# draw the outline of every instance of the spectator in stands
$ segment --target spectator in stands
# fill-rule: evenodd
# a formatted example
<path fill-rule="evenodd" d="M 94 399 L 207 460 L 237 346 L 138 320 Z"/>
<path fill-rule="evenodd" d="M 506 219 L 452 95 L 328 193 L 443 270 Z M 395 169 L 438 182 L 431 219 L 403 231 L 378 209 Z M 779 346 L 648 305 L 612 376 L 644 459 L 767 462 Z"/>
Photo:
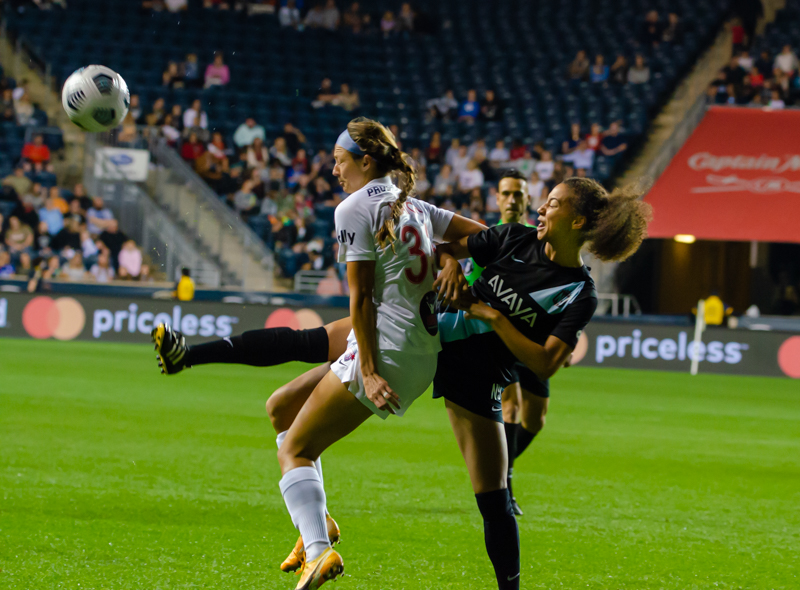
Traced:
<path fill-rule="evenodd" d="M 31 248 L 34 242 L 34 233 L 30 226 L 21 222 L 18 216 L 12 215 L 8 221 L 8 226 L 5 232 L 5 236 L 4 241 L 9 250 L 12 255 L 17 255 L 23 251 Z"/>
<path fill-rule="evenodd" d="M 191 132 L 187 141 L 185 141 L 181 147 L 181 157 L 188 162 L 194 164 L 195 160 L 206 150 L 204 144 L 200 141 L 196 132 Z"/>
<path fill-rule="evenodd" d="M 249 147 L 257 137 L 263 142 L 266 140 L 265 131 L 263 126 L 257 124 L 254 118 L 250 117 L 236 129 L 233 138 L 233 140 L 237 147 L 241 149 Z"/>
<path fill-rule="evenodd" d="M 409 155 L 414 163 L 414 167 L 418 170 L 427 166 L 427 160 L 420 149 L 417 147 L 415 147 L 410 150 Z"/>
<path fill-rule="evenodd" d="M 189 53 L 186 57 L 186 61 L 183 62 L 182 67 L 184 79 L 187 86 L 197 88 L 201 85 L 200 67 L 197 55 L 193 53 Z"/>
<path fill-rule="evenodd" d="M 773 66 L 774 62 L 771 58 L 769 52 L 765 50 L 762 50 L 759 58 L 755 61 L 755 66 L 766 80 L 770 79 L 773 75 L 774 68 Z"/>
<path fill-rule="evenodd" d="M 396 33 L 398 24 L 396 20 L 392 11 L 386 11 L 383 16 L 380 22 L 380 28 L 384 38 L 388 38 L 395 33 Z"/>
<path fill-rule="evenodd" d="M 165 0 L 164 3 L 167 10 L 172 13 L 177 13 L 186 10 L 188 6 L 188 0 Z"/>
<path fill-rule="evenodd" d="M 49 232 L 48 226 L 46 222 L 43 221 L 38 224 L 38 230 L 34 244 L 34 249 L 39 252 L 40 255 L 45 256 L 52 254 L 52 241 L 53 237 Z"/>
<path fill-rule="evenodd" d="M 265 169 L 269 162 L 269 152 L 260 137 L 256 137 L 248 148 L 247 151 L 247 164 L 249 168 L 260 170 Z"/>
<path fill-rule="evenodd" d="M 16 115 L 13 108 L 8 108 L 8 107 L 3 110 L 0 110 L 0 123 L 12 123 L 15 125 L 17 124 L 17 120 Z"/>
<path fill-rule="evenodd" d="M 457 153 L 450 163 L 452 167 L 455 176 L 459 177 L 462 171 L 466 170 L 468 164 L 470 159 L 468 153 L 468 147 L 464 145 L 459 145 Z"/>
<path fill-rule="evenodd" d="M 50 247 L 53 252 L 62 254 L 64 258 L 69 258 L 73 252 L 80 249 L 80 223 L 69 217 L 65 222 L 63 227 L 57 234 L 53 235 L 50 243 Z"/>
<path fill-rule="evenodd" d="M 589 148 L 596 151 L 599 149 L 602 138 L 602 130 L 601 126 L 597 123 L 592 123 L 590 129 L 590 133 L 585 137 L 586 141 Z"/>
<path fill-rule="evenodd" d="M 181 136 L 181 131 L 177 128 L 174 116 L 170 113 L 165 116 L 160 129 L 162 136 L 167 139 L 168 144 L 174 148 Z"/>
<path fill-rule="evenodd" d="M 481 118 L 486 121 L 498 121 L 501 117 L 501 106 L 499 100 L 497 99 L 493 90 L 486 90 L 484 99 L 481 104 L 480 110 Z"/>
<path fill-rule="evenodd" d="M 358 92 L 350 89 L 349 84 L 343 83 L 340 87 L 340 92 L 331 101 L 332 106 L 338 106 L 349 112 L 359 107 L 360 103 Z"/>
<path fill-rule="evenodd" d="M 163 98 L 157 98 L 154 102 L 152 111 L 145 117 L 145 121 L 148 126 L 160 126 L 162 123 L 166 114 L 165 107 L 165 102 Z"/>
<path fill-rule="evenodd" d="M 451 194 L 456 182 L 456 178 L 452 171 L 452 167 L 448 164 L 444 164 L 441 168 L 434 181 L 433 190 L 433 194 L 438 197 L 444 197 Z"/>
<path fill-rule="evenodd" d="M 327 0 L 324 7 L 321 12 L 321 27 L 330 31 L 334 31 L 338 29 L 340 22 L 340 13 L 336 5 L 335 0 Z"/>
<path fill-rule="evenodd" d="M 669 12 L 667 23 L 662 33 L 662 41 L 669 43 L 678 44 L 681 42 L 683 33 L 683 27 L 678 14 L 674 12 Z"/>
<path fill-rule="evenodd" d="M 765 80 L 763 75 L 758 68 L 754 66 L 750 70 L 749 79 L 750 77 L 750 83 L 753 88 L 759 90 L 763 88 L 765 83 Z"/>
<path fill-rule="evenodd" d="M 82 281 L 88 278 L 81 251 L 76 251 L 69 260 L 62 265 L 60 275 L 63 280 L 74 281 Z"/>
<path fill-rule="evenodd" d="M 228 157 L 232 152 L 225 144 L 222 133 L 218 132 L 214 132 L 212 135 L 212 141 L 207 146 L 207 150 L 217 163 L 221 164 L 224 160 L 226 169 L 228 165 Z"/>
<path fill-rule="evenodd" d="M 493 149 L 488 154 L 489 165 L 494 169 L 500 169 L 507 166 L 510 159 L 510 152 L 505 146 L 505 142 L 502 140 L 497 140 Z"/>
<path fill-rule="evenodd" d="M 423 200 L 427 200 L 432 185 L 431 184 L 427 177 L 427 167 L 420 167 L 417 171 L 416 194 Z"/>
<path fill-rule="evenodd" d="M 140 274 L 143 260 L 142 253 L 133 240 L 128 240 L 124 242 L 122 249 L 119 254 L 119 264 L 120 270 L 124 268 L 131 277 L 138 278 Z"/>
<path fill-rule="evenodd" d="M 614 62 L 610 68 L 610 72 L 609 77 L 611 81 L 617 84 L 625 84 L 628 80 L 628 74 L 629 66 L 626 57 L 622 54 L 618 54 Z"/>
<path fill-rule="evenodd" d="M 443 157 L 441 139 L 441 133 L 437 131 L 432 134 L 430 143 L 429 144 L 425 151 L 425 156 L 429 164 L 441 164 L 442 158 Z"/>
<path fill-rule="evenodd" d="M 34 183 L 25 175 L 25 171 L 21 166 L 17 166 L 12 174 L 5 177 L 2 182 L 2 186 L 9 186 L 14 189 L 17 195 L 20 196 L 27 194 L 31 189 Z"/>
<path fill-rule="evenodd" d="M 458 191 L 465 195 L 471 193 L 473 189 L 482 187 L 484 180 L 484 176 L 478 165 L 478 163 L 474 158 L 468 161 L 465 169 L 458 174 Z"/>
<path fill-rule="evenodd" d="M 322 2 L 316 1 L 306 15 L 304 22 L 305 27 L 312 29 L 324 27 L 324 19 Z"/>
<path fill-rule="evenodd" d="M 736 88 L 741 85 L 746 74 L 746 70 L 741 67 L 739 63 L 738 57 L 732 57 L 728 65 L 724 67 L 721 73 L 725 83 L 728 84 L 733 84 Z"/>
<path fill-rule="evenodd" d="M 206 151 L 195 160 L 194 167 L 198 175 L 205 180 L 212 189 L 219 194 L 224 193 L 229 184 L 227 181 L 229 177 L 229 161 L 224 152 L 220 152 L 213 144 L 209 144 L 209 148 L 215 148 L 216 153 L 222 153 L 222 158 L 217 158 L 210 149 Z"/>
<path fill-rule="evenodd" d="M 34 136 L 32 143 L 26 143 L 23 148 L 22 153 L 22 157 L 31 162 L 36 163 L 49 162 L 51 155 L 50 150 L 46 144 L 44 144 L 44 135 L 38 134 Z"/>
<path fill-rule="evenodd" d="M 291 167 L 292 157 L 288 150 L 285 139 L 279 136 L 275 140 L 272 147 L 270 148 L 269 153 L 271 158 L 279 162 L 283 168 Z"/>
<path fill-rule="evenodd" d="M 480 112 L 480 106 L 477 100 L 477 93 L 473 88 L 467 91 L 467 98 L 460 106 L 458 114 L 458 121 L 469 123 L 474 123 Z"/>
<path fill-rule="evenodd" d="M 184 129 L 200 128 L 204 130 L 208 129 L 208 120 L 206 112 L 202 110 L 202 104 L 200 99 L 195 99 L 192 103 L 191 107 L 184 112 L 183 117 L 183 121 Z M 163 106 L 163 99 L 158 99 L 162 101 Z"/>
<path fill-rule="evenodd" d="M 401 6 L 400 12 L 397 18 L 398 31 L 403 32 L 412 32 L 414 29 L 415 14 L 409 2 L 404 2 Z"/>
<path fill-rule="evenodd" d="M 530 211 L 532 215 L 541 205 L 545 194 L 545 183 L 540 178 L 537 172 L 535 170 L 530 174 L 527 186 L 528 184 L 528 193 L 530 198 L 529 203 Z"/>
<path fill-rule="evenodd" d="M 36 122 L 34 118 L 35 109 L 29 95 L 26 91 L 19 99 L 15 99 L 14 110 L 18 125 L 25 126 L 35 124 Z"/>
<path fill-rule="evenodd" d="M 32 273 L 33 269 L 32 256 L 27 252 L 22 252 L 20 255 L 18 264 L 16 266 L 16 274 L 19 276 L 23 276 L 27 277 Z"/>
<path fill-rule="evenodd" d="M 83 257 L 87 264 L 93 264 L 99 252 L 99 249 L 96 242 L 89 233 L 85 226 L 81 228 L 79 235 L 81 250 Z"/>
<path fill-rule="evenodd" d="M 600 150 L 603 155 L 607 157 L 612 157 L 622 153 L 626 150 L 628 146 L 623 135 L 620 132 L 618 122 L 612 122 L 602 140 L 600 146 Z"/>
<path fill-rule="evenodd" d="M 570 137 L 562 143 L 562 154 L 570 154 L 577 148 L 582 138 L 581 135 L 580 123 L 572 123 L 570 133 Z"/>
<path fill-rule="evenodd" d="M 743 50 L 737 57 L 739 66 L 747 72 L 750 72 L 753 68 L 755 64 L 755 60 L 750 56 L 749 51 Z"/>
<path fill-rule="evenodd" d="M 585 139 L 581 139 L 579 143 L 571 153 L 563 157 L 563 162 L 571 162 L 576 169 L 584 169 L 590 173 L 593 168 L 595 153 L 588 145 Z"/>
<path fill-rule="evenodd" d="M 210 8 L 216 8 L 222 10 L 230 10 L 230 5 L 227 1 L 223 0 L 203 0 L 203 7 L 207 9 Z"/>
<path fill-rule="evenodd" d="M 609 67 L 605 63 L 604 58 L 602 54 L 597 54 L 595 58 L 595 62 L 590 71 L 590 81 L 594 83 L 602 83 L 607 81 L 609 76 Z"/>
<path fill-rule="evenodd" d="M 0 95 L 0 110 L 4 111 L 10 108 L 13 112 L 14 106 L 13 91 L 9 88 L 7 88 L 2 91 L 2 95 Z"/>
<path fill-rule="evenodd" d="M 205 71 L 205 88 L 209 88 L 215 86 L 224 86 L 228 84 L 230 80 L 230 74 L 229 67 L 224 63 L 224 59 L 221 52 L 216 52 L 213 63 L 208 65 Z M 207 124 L 202 126 L 207 129 Z"/>
<path fill-rule="evenodd" d="M 46 223 L 48 230 L 48 234 L 55 235 L 64 227 L 64 220 L 63 213 L 61 212 L 52 198 L 48 198 L 45 203 L 45 207 L 41 208 L 38 212 L 40 221 Z"/>
<path fill-rule="evenodd" d="M 16 274 L 14 267 L 11 263 L 11 258 L 8 252 L 0 250 L 0 278 L 7 278 L 12 276 Z"/>
<path fill-rule="evenodd" d="M 253 186 L 251 180 L 245 180 L 240 190 L 235 193 L 234 198 L 234 208 L 237 213 L 244 218 L 251 214 L 256 212 L 257 202 L 257 198 L 253 191 Z"/>
<path fill-rule="evenodd" d="M 140 98 L 138 94 L 132 94 L 130 98 L 129 112 L 133 117 L 137 124 L 141 124 L 143 120 L 143 110 L 141 106 Z"/>
<path fill-rule="evenodd" d="M 361 33 L 365 24 L 364 16 L 360 10 L 360 6 L 358 2 L 353 2 L 348 10 L 344 14 L 343 19 L 344 27 L 348 29 L 355 34 Z"/>
<path fill-rule="evenodd" d="M 101 197 L 97 196 L 92 198 L 92 206 L 87 211 L 87 228 L 90 234 L 95 235 L 99 235 L 108 227 L 111 220 L 114 220 L 114 216 L 110 209 L 105 206 L 104 201 Z"/>
<path fill-rule="evenodd" d="M 780 110 L 785 108 L 785 103 L 778 89 L 773 89 L 771 93 L 771 98 L 768 105 L 771 109 Z"/>
<path fill-rule="evenodd" d="M 90 268 L 90 273 L 94 280 L 98 282 L 105 283 L 114 280 L 115 276 L 115 272 L 110 263 L 110 255 L 108 251 L 103 251 L 98 255 L 97 262 Z"/>
<path fill-rule="evenodd" d="M 488 158 L 488 149 L 484 138 L 480 137 L 475 140 L 475 141 L 468 149 L 468 157 L 477 161 L 479 165 Z"/>
<path fill-rule="evenodd" d="M 183 76 L 180 71 L 177 62 L 171 61 L 167 64 L 167 69 L 162 74 L 162 86 L 172 88 L 183 88 L 185 84 Z"/>
<path fill-rule="evenodd" d="M 537 173 L 541 180 L 546 181 L 550 179 L 553 175 L 555 163 L 554 163 L 551 151 L 546 150 L 541 153 L 541 159 L 534 165 L 534 169 Z M 520 168 L 515 163 L 514 167 Z"/>
<path fill-rule="evenodd" d="M 281 27 L 290 27 L 297 30 L 302 22 L 299 9 L 297 8 L 295 0 L 288 0 L 287 4 L 281 7 L 278 14 L 278 19 Z"/>
<path fill-rule="evenodd" d="M 790 75 L 798 69 L 798 59 L 791 46 L 786 44 L 779 55 L 775 59 L 773 68 L 777 72 L 782 72 Z"/>
<path fill-rule="evenodd" d="M 588 79 L 590 66 L 589 61 L 584 50 L 579 50 L 576 55 L 575 59 L 570 64 L 568 70 L 568 78 L 576 81 Z"/>
<path fill-rule="evenodd" d="M 111 254 L 113 262 L 116 262 L 124 243 L 128 241 L 129 238 L 124 233 L 119 230 L 119 226 L 116 218 L 108 221 L 106 228 L 99 236 L 99 241 L 108 249 Z"/>
<path fill-rule="evenodd" d="M 321 108 L 330 104 L 338 96 L 333 92 L 331 79 L 325 78 L 321 81 L 321 86 L 317 96 L 316 100 L 312 102 L 312 108 Z"/>
<path fill-rule="evenodd" d="M 641 34 L 641 42 L 643 46 L 657 47 L 662 39 L 662 34 L 663 30 L 659 18 L 658 12 L 655 10 L 651 10 L 646 15 Z"/>
<path fill-rule="evenodd" d="M 650 78 L 650 70 L 644 61 L 644 57 L 640 54 L 636 54 L 634 64 L 628 71 L 628 82 L 632 84 L 643 84 L 648 82 Z"/>

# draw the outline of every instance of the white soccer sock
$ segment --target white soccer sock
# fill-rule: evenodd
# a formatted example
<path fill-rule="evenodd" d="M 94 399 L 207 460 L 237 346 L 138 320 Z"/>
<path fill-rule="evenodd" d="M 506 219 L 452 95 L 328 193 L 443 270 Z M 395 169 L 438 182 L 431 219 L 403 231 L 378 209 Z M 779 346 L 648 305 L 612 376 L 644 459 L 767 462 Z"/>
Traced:
<path fill-rule="evenodd" d="M 324 488 L 324 481 L 322 469 L 321 464 L 321 456 L 313 462 L 319 475 L 320 481 Z M 280 450 L 280 448 L 289 430 L 282 432 L 278 434 L 276 440 L 277 446 Z"/>
<path fill-rule="evenodd" d="M 331 546 L 328 537 L 325 513 L 325 493 L 316 469 L 312 467 L 298 467 L 286 473 L 280 481 L 280 489 L 293 523 L 300 532 L 304 542 L 307 562 L 313 561 L 327 549 Z"/>

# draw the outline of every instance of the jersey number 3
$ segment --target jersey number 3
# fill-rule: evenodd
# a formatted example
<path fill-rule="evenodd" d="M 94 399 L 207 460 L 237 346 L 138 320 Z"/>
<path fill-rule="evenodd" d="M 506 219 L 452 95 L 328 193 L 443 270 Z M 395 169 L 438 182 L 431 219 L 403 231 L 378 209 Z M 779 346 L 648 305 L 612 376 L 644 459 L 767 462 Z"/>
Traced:
<path fill-rule="evenodd" d="M 421 238 L 417 228 L 406 224 L 401 231 L 401 240 L 408 245 L 413 237 L 413 242 L 408 251 L 410 256 L 419 256 L 421 264 L 419 273 L 415 273 L 409 268 L 405 268 L 405 277 L 413 284 L 421 284 L 425 278 L 428 271 L 428 260 L 425 252 L 420 248 L 421 242 Z"/>

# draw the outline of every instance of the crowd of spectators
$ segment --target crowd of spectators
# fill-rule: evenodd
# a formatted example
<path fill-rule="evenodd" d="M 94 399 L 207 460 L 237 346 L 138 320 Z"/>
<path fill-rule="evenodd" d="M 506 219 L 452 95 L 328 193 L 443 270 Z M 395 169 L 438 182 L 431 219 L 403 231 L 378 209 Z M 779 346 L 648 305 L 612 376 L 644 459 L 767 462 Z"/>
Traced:
<path fill-rule="evenodd" d="M 53 175 L 45 183 L 35 166 L 42 163 L 22 159 L 12 173 L 3 179 L 0 188 L 0 278 L 18 277 L 101 283 L 117 280 L 153 281 L 153 273 L 140 248 L 120 230 L 118 220 L 100 197 L 88 197 L 82 184 L 76 184 L 71 191 L 58 186 Z"/>
<path fill-rule="evenodd" d="M 771 55 L 766 49 L 756 56 L 751 55 L 747 47 L 735 43 L 735 52 L 729 63 L 720 71 L 707 92 L 708 101 L 713 104 L 764 107 L 779 109 L 800 104 L 800 62 L 793 48 L 786 44 L 777 55 Z"/>

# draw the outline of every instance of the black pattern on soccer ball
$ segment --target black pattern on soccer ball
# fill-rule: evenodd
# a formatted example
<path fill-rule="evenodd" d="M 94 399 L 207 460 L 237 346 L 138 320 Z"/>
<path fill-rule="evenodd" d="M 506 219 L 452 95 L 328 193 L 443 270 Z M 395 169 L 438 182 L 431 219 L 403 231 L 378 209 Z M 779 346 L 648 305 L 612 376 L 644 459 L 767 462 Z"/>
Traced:
<path fill-rule="evenodd" d="M 115 117 L 115 109 L 107 108 L 98 108 L 93 111 L 92 116 L 95 121 L 104 126 L 110 125 L 114 121 Z"/>
<path fill-rule="evenodd" d="M 81 90 L 79 90 L 74 92 L 68 97 L 67 101 L 68 107 L 74 110 L 77 111 L 82 107 L 82 104 L 86 97 L 84 92 Z"/>
<path fill-rule="evenodd" d="M 108 95 L 112 93 L 113 87 L 113 79 L 106 74 L 101 73 L 93 77 L 93 80 L 99 92 L 103 95 Z"/>

